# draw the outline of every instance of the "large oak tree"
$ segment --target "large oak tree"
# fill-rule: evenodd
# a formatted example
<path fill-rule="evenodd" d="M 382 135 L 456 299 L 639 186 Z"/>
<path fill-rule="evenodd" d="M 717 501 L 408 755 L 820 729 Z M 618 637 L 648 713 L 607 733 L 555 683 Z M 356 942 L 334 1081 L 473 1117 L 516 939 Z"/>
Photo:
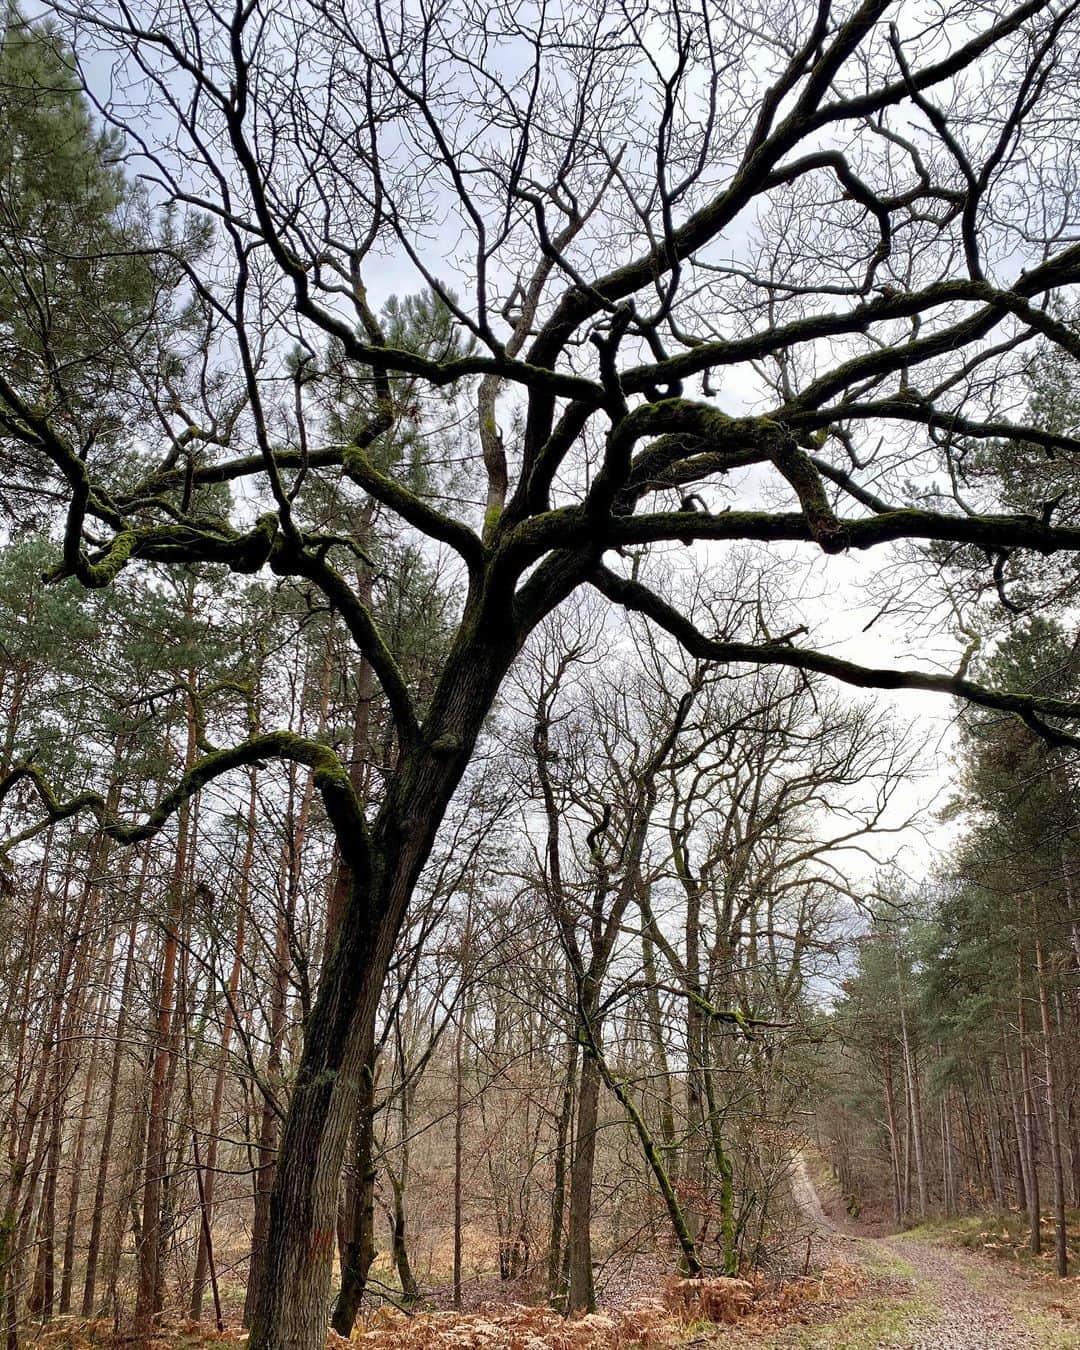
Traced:
<path fill-rule="evenodd" d="M 1040 692 L 990 690 L 927 666 L 868 668 L 812 646 L 805 630 L 752 644 L 720 640 L 664 594 L 666 548 L 740 541 L 823 556 L 879 553 L 896 543 L 983 558 L 988 577 L 1013 553 L 1080 551 L 1080 527 L 1047 504 L 1035 514 L 976 509 L 962 497 L 961 449 L 981 440 L 1052 454 L 1080 449 L 1067 432 L 1023 425 L 1020 379 L 1038 341 L 1080 357 L 1080 340 L 1064 315 L 1080 273 L 1072 118 L 1080 29 L 1071 3 L 787 3 L 428 2 L 412 5 L 260 0 L 109 3 L 54 4 L 99 119 L 122 132 L 128 170 L 148 182 L 139 233 L 65 241 L 72 258 L 138 251 L 186 324 L 178 352 L 157 308 L 130 313 L 80 294 L 82 320 L 107 336 L 109 431 L 103 437 L 67 387 L 65 356 L 44 319 L 24 341 L 8 293 L 0 320 L 0 427 L 13 487 L 51 504 L 63 542 L 55 574 L 107 587 L 125 567 L 209 562 L 306 581 L 342 616 L 395 724 L 396 761 L 379 802 L 366 814 L 334 749 L 287 732 L 267 732 L 200 758 L 143 822 L 104 821 L 117 840 L 145 839 L 207 781 L 245 766 L 280 758 L 311 765 L 352 883 L 311 1014 L 283 1134 L 252 1347 L 314 1350 L 324 1335 L 341 1159 L 378 997 L 411 893 L 503 679 L 533 628 L 580 585 L 647 616 L 705 661 L 796 666 L 865 687 L 933 689 L 1013 714 L 1061 741 L 1080 708 Z M 412 688 L 357 576 L 379 562 L 323 512 L 328 478 L 393 518 L 460 577 L 457 629 L 432 687 Z M 458 331 L 404 349 L 377 315 L 387 276 L 438 295 Z M 448 472 L 421 483 L 382 445 L 420 430 L 442 450 Z M 5 784 L 34 783 L 48 818 L 106 809 L 93 794 L 61 802 L 33 764 L 19 764 Z M 64 298 L 40 293 L 58 268 L 26 266 L 15 278 L 20 325 Z M 62 245 L 29 232 L 18 240 L 23 257 Z M 463 420 L 445 391 L 468 392 L 473 412 Z M 328 397 L 351 410 L 347 419 L 326 414 Z"/>

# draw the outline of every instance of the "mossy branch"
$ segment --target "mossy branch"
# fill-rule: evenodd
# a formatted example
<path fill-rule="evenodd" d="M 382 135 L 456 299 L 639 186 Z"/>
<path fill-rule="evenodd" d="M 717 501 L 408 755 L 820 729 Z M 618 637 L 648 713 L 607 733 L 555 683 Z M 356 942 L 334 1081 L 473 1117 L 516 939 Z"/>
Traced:
<path fill-rule="evenodd" d="M 236 745 L 204 755 L 155 806 L 143 820 L 129 824 L 111 815 L 103 795 L 89 790 L 62 801 L 40 767 L 27 759 L 13 767 L 0 783 L 0 804 L 20 782 L 29 782 L 44 807 L 44 818 L 0 845 L 0 858 L 7 862 L 13 849 L 50 826 L 85 812 L 94 816 L 104 834 L 122 844 L 142 843 L 156 835 L 185 802 L 209 784 L 233 769 L 274 759 L 302 763 L 313 770 L 314 782 L 322 797 L 344 858 L 355 871 L 366 868 L 368 857 L 367 827 L 360 804 L 342 761 L 332 748 L 285 730 L 255 735 Z"/>
<path fill-rule="evenodd" d="M 342 463 L 346 475 L 378 501 L 387 506 L 419 531 L 454 548 L 473 572 L 483 566 L 484 546 L 474 532 L 464 524 L 434 509 L 399 482 L 377 469 L 360 446 L 350 445 L 342 449 Z"/>

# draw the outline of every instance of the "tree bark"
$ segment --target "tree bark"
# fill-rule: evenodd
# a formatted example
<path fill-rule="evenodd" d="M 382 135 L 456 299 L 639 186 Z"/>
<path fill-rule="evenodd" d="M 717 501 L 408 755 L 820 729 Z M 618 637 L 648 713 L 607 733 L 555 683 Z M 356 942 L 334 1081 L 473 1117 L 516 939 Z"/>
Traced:
<path fill-rule="evenodd" d="M 227 984 L 227 998 L 223 1016 L 221 1037 L 207 1128 L 205 1170 L 200 1187 L 200 1206 L 202 1215 L 191 1295 L 190 1314 L 193 1320 L 200 1321 L 212 1241 L 213 1215 L 220 1123 L 232 1036 L 235 1026 L 236 1010 L 243 964 L 251 868 L 253 864 L 256 832 L 257 773 L 251 769 L 245 843 L 237 890 L 237 921 L 232 963 Z"/>
<path fill-rule="evenodd" d="M 591 1238 L 592 1196 L 601 1076 L 595 1053 L 588 1050 L 583 1056 L 579 1080 L 577 1114 L 573 1155 L 571 1160 L 570 1181 L 568 1248 L 569 1282 L 566 1307 L 568 1314 L 595 1311 L 595 1291 L 593 1278 Z M 590 1029 L 593 1039 L 598 1033 L 594 1023 Z"/>
<path fill-rule="evenodd" d="M 100 1147 L 83 1291 L 81 1315 L 88 1319 L 94 1314 L 98 1262 L 105 1209 L 111 1152 L 119 1097 L 120 1075 L 124 1049 L 124 1039 L 129 1015 L 138 923 L 137 918 L 130 924 L 113 1051 L 110 1064 L 108 1097 Z M 137 895 L 141 895 L 144 888 L 149 864 L 150 852 L 146 849 Z"/>
<path fill-rule="evenodd" d="M 1030 1229 L 1030 1246 L 1033 1253 L 1041 1253 L 1041 1217 L 1037 1151 L 1037 1120 L 1027 1037 L 1023 987 L 1023 957 L 1019 946 L 1017 952 L 1018 1024 L 1018 1033 L 1024 1121 L 1024 1145 L 1027 1167 L 1027 1194 Z"/>
<path fill-rule="evenodd" d="M 1068 1262 L 1064 1175 L 1051 1029 L 1046 974 L 1041 938 L 1036 934 L 1035 949 L 1045 1073 L 1045 1090 L 1049 1129 L 1048 1133 L 1053 1183 L 1055 1226 L 1055 1269 L 1060 1278 L 1068 1274 Z M 1037 916 L 1035 920 L 1037 934 Z"/>
<path fill-rule="evenodd" d="M 921 1096 L 917 1070 L 909 1036 L 904 994 L 901 973 L 899 945 L 898 939 L 894 946 L 897 980 L 899 1009 L 905 1072 L 907 1080 L 911 1120 L 911 1132 L 918 1189 L 920 1218 L 925 1219 L 929 1209 L 927 1182 L 923 1144 Z"/>
<path fill-rule="evenodd" d="M 578 1070 L 578 1043 L 571 1033 L 567 1041 L 567 1055 L 564 1069 L 561 1102 L 556 1124 L 556 1135 L 553 1159 L 553 1186 L 547 1279 L 549 1299 L 562 1301 L 567 1291 L 563 1276 L 564 1240 L 564 1222 L 567 1196 L 566 1189 L 567 1160 Z"/>
<path fill-rule="evenodd" d="M 890 1169 L 894 1224 L 899 1228 L 903 1221 L 900 1167 L 900 1156 L 894 1084 L 892 1054 L 887 1046 L 882 1051 L 882 1066 L 886 1105 L 890 1147 Z"/>
<path fill-rule="evenodd" d="M 337 938 L 327 958 L 305 1033 L 280 1147 L 272 1200 L 265 1280 L 261 1281 L 248 1350 L 322 1350 L 332 1268 L 341 1169 L 364 1059 L 366 1026 L 377 1017 L 378 1002 L 410 898 L 499 685 L 518 649 L 520 635 L 504 626 L 478 640 L 475 631 L 451 655 L 424 724 L 423 742 L 403 752 L 388 782 L 384 802 L 373 825 L 360 840 L 350 835 L 354 822 L 334 821 L 342 851 L 350 853 L 350 894 Z"/>
<path fill-rule="evenodd" d="M 162 1194 L 166 1166 L 168 1097 L 173 1067 L 173 1016 L 180 928 L 183 915 L 192 804 L 189 799 L 178 812 L 178 835 L 168 897 L 168 906 L 158 988 L 158 1003 L 153 1035 L 154 1052 L 146 1142 L 140 1242 L 138 1249 L 138 1281 L 132 1335 L 137 1346 L 148 1344 L 153 1335 L 159 1286 L 159 1264 L 162 1230 Z M 183 771 L 189 771 L 197 755 L 197 721 L 195 711 L 196 671 L 190 670 L 187 677 L 187 739 Z M 188 593 L 188 618 L 193 607 L 193 586 Z"/>

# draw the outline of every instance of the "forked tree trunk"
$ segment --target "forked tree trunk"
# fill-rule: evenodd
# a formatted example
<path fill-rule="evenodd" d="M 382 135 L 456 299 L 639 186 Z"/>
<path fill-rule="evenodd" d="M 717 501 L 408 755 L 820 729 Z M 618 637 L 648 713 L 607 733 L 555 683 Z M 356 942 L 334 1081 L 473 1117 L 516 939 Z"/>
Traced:
<path fill-rule="evenodd" d="M 383 805 L 361 848 L 348 839 L 354 861 L 349 898 L 334 946 L 325 961 L 317 995 L 309 1015 L 278 1156 L 265 1267 L 251 1327 L 248 1350 L 322 1350 L 334 1255 L 341 1170 L 364 1063 L 366 1026 L 374 1020 L 396 939 L 418 878 L 502 678 L 518 650 L 518 637 L 504 625 L 484 631 L 484 641 L 457 650 L 432 702 L 419 744 L 404 754 L 389 779 Z"/>

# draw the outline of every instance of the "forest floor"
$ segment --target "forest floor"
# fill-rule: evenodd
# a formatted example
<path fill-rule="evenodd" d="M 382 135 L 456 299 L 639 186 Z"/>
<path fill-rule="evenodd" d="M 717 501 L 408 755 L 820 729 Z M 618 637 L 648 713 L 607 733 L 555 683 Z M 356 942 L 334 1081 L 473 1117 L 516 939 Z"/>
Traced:
<path fill-rule="evenodd" d="M 387 1307 L 359 1324 L 350 1342 L 331 1334 L 327 1350 L 1001 1350 L 1080 1350 L 1080 1273 L 1060 1281 L 1044 1259 L 1030 1256 L 1020 1216 L 941 1219 L 900 1234 L 872 1218 L 852 1219 L 824 1169 L 799 1154 L 794 1163 L 791 1193 L 802 1224 L 792 1228 L 785 1277 L 706 1281 L 706 1290 L 687 1281 L 662 1280 L 654 1267 L 607 1294 L 598 1313 L 568 1322 L 546 1308 L 510 1302 L 485 1302 L 467 1312 L 429 1311 L 408 1317 Z M 111 1325 L 58 1318 L 33 1339 L 37 1350 L 119 1350 L 125 1343 L 111 1334 Z M 234 1327 L 218 1334 L 206 1323 L 164 1327 L 155 1350 L 242 1350 L 247 1336 Z M 1078 1269 L 1080 1214 L 1070 1267 Z"/>

